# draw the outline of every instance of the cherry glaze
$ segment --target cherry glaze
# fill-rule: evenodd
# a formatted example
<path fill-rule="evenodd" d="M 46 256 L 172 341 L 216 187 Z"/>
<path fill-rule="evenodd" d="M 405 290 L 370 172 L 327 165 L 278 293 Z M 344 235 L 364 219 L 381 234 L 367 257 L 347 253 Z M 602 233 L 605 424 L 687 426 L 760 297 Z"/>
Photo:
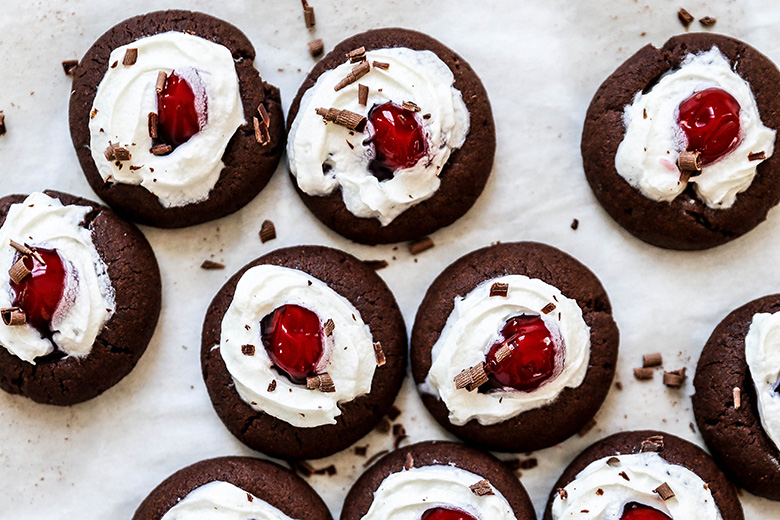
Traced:
<path fill-rule="evenodd" d="M 476 518 L 469 514 L 463 511 L 455 509 L 440 507 L 425 510 L 420 520 L 476 520 Z"/>
<path fill-rule="evenodd" d="M 375 105 L 370 111 L 368 117 L 368 127 L 369 137 L 364 143 L 374 145 L 375 156 L 369 164 L 369 169 L 375 176 L 381 180 L 392 178 L 396 170 L 414 166 L 425 154 L 427 150 L 427 142 L 422 123 L 415 112 L 410 111 L 392 102 L 387 102 L 380 105 Z"/>
<path fill-rule="evenodd" d="M 738 145 L 740 137 L 740 106 L 734 97 L 724 90 L 716 88 L 711 88 L 695 93 L 680 104 L 678 123 L 688 139 L 687 150 L 701 152 L 702 164 L 707 165 L 724 156 Z"/>
<path fill-rule="evenodd" d="M 620 520 L 672 520 L 669 516 L 658 510 L 648 506 L 636 503 L 630 503 L 625 506 Z"/>
<path fill-rule="evenodd" d="M 319 318 L 314 312 L 297 305 L 283 305 L 264 318 L 261 323 L 261 331 L 263 343 L 269 356 L 276 366 L 283 371 L 296 383 L 304 383 L 307 377 L 315 376 L 315 371 L 323 353 L 322 331 Z"/>
<path fill-rule="evenodd" d="M 11 282 L 11 286 L 14 296 L 13 305 L 21 308 L 26 314 L 28 323 L 45 335 L 51 333 L 51 321 L 64 292 L 66 276 L 64 264 L 60 256 L 55 250 L 39 248 L 36 250 L 44 260 L 45 266 L 30 256 L 25 258 L 25 264 L 32 273 L 18 284 Z"/>
<path fill-rule="evenodd" d="M 191 85 L 174 71 L 167 78 L 162 92 L 157 94 L 158 117 L 158 134 L 160 139 L 174 148 L 186 142 L 201 129 L 196 106 L 195 94 Z"/>
<path fill-rule="evenodd" d="M 505 324 L 501 332 L 502 338 L 491 346 L 487 355 L 487 363 L 491 370 L 490 377 L 493 386 L 502 387 L 509 387 L 522 391 L 530 391 L 539 387 L 556 373 L 556 348 L 551 333 L 540 316 L 524 314 L 509 319 Z M 513 352 L 499 363 L 496 359 L 496 353 L 503 345 L 508 345 Z"/>

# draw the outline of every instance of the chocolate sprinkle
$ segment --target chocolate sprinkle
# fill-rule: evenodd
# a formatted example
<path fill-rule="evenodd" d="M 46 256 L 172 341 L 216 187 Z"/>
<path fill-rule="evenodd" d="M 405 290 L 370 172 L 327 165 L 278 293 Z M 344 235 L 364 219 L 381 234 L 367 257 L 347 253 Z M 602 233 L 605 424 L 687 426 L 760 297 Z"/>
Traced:
<path fill-rule="evenodd" d="M 416 255 L 421 253 L 431 248 L 435 245 L 432 239 L 426 236 L 426 237 L 420 239 L 410 243 L 408 247 L 411 254 Z"/>
<path fill-rule="evenodd" d="M 262 222 L 259 234 L 260 239 L 262 243 L 266 243 L 266 242 L 276 238 L 276 233 L 275 226 L 271 220 L 266 219 Z"/>
<path fill-rule="evenodd" d="M 475 495 L 480 496 L 494 495 L 492 488 L 489 481 L 487 479 L 483 479 L 474 484 L 470 486 L 470 489 Z"/>
<path fill-rule="evenodd" d="M 74 59 L 72 60 L 66 60 L 62 61 L 62 67 L 64 72 L 66 76 L 70 76 L 74 74 L 75 70 L 78 66 L 79 61 Z"/>
<path fill-rule="evenodd" d="M 210 260 L 204 260 L 200 267 L 203 269 L 208 270 L 215 270 L 224 269 L 225 265 L 221 263 Z"/>
<path fill-rule="evenodd" d="M 492 297 L 498 296 L 501 297 L 506 297 L 508 293 L 508 289 L 509 285 L 506 283 L 501 283 L 497 282 L 491 285 L 489 296 Z"/>

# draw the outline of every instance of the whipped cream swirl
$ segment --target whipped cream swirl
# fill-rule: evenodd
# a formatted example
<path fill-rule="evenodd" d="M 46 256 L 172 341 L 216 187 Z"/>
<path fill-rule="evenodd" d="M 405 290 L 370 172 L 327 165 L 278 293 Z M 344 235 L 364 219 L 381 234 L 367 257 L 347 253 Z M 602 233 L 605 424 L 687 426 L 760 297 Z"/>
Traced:
<path fill-rule="evenodd" d="M 780 312 L 775 313 L 758 313 L 754 315 L 745 340 L 745 355 L 749 370 L 755 386 L 761 423 L 765 432 L 778 449 L 780 449 L 780 395 L 777 391 L 780 378 Z"/>
<path fill-rule="evenodd" d="M 161 520 L 293 520 L 276 507 L 248 492 L 230 483 L 222 481 L 212 481 L 195 489 L 165 513 Z"/>

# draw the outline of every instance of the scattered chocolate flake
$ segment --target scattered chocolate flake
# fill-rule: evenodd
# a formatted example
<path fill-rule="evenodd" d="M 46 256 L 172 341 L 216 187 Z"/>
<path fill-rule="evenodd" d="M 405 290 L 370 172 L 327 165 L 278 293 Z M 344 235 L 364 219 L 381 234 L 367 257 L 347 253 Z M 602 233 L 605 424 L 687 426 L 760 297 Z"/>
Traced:
<path fill-rule="evenodd" d="M 431 118 L 432 117 L 430 113 L 427 113 L 422 116 L 422 118 L 425 120 L 427 120 Z"/>
<path fill-rule="evenodd" d="M 374 61 L 372 65 L 374 67 L 385 71 L 389 69 L 389 63 Z"/>
<path fill-rule="evenodd" d="M 5 117 L 4 113 L 0 110 L 0 135 L 4 135 L 7 131 L 7 128 L 5 122 Z"/>
<path fill-rule="evenodd" d="M 487 479 L 483 479 L 474 484 L 470 486 L 470 489 L 475 495 L 479 496 L 494 495 L 492 487 Z"/>
<path fill-rule="evenodd" d="M 694 20 L 695 19 L 685 8 L 680 8 L 677 14 L 679 20 L 683 26 L 687 29 Z"/>
<path fill-rule="evenodd" d="M 255 137 L 256 142 L 262 145 L 268 144 L 270 141 L 270 132 L 268 128 L 267 124 L 262 121 L 257 117 L 253 117 L 253 125 Z"/>
<path fill-rule="evenodd" d="M 647 368 L 661 366 L 663 361 L 661 353 L 652 353 L 643 355 L 642 362 L 642 368 Z"/>
<path fill-rule="evenodd" d="M 250 344 L 246 344 L 241 346 L 241 350 L 244 355 L 250 356 L 254 356 L 255 352 L 256 349 L 254 345 Z"/>
<path fill-rule="evenodd" d="M 400 409 L 394 405 L 393 405 L 386 415 L 392 421 L 396 420 L 401 414 L 402 413 Z"/>
<path fill-rule="evenodd" d="M 556 309 L 556 305 L 554 303 L 550 302 L 541 309 L 541 312 L 545 314 L 549 314 L 550 313 Z"/>
<path fill-rule="evenodd" d="M 138 48 L 128 48 L 125 52 L 122 63 L 125 66 L 131 66 L 135 64 L 137 60 L 138 54 Z"/>
<path fill-rule="evenodd" d="M 132 171 L 136 171 L 142 168 L 144 166 L 142 165 L 140 166 L 132 165 L 128 168 Z"/>
<path fill-rule="evenodd" d="M 402 442 L 408 438 L 408 436 L 406 435 L 400 435 L 395 438 L 394 445 L 394 450 L 398 450 Z"/>
<path fill-rule="evenodd" d="M 112 69 L 117 67 L 118 65 L 118 61 L 114 61 L 111 65 L 110 67 L 112 68 Z"/>
<path fill-rule="evenodd" d="M 335 324 L 332 319 L 329 318 L 325 323 L 323 327 L 325 335 L 327 336 L 331 336 L 335 328 Z"/>
<path fill-rule="evenodd" d="M 664 441 L 663 436 L 658 435 L 652 436 L 642 441 L 640 447 L 640 452 L 659 452 L 663 451 L 664 447 Z"/>
<path fill-rule="evenodd" d="M 334 88 L 335 91 L 338 91 L 351 84 L 355 82 L 362 77 L 367 74 L 370 70 L 370 66 L 367 61 L 363 61 L 353 68 Z"/>
<path fill-rule="evenodd" d="M 297 472 L 306 477 L 308 477 L 314 474 L 314 468 L 310 464 L 305 461 L 289 461 L 292 470 Z"/>
<path fill-rule="evenodd" d="M 132 159 L 131 153 L 125 148 L 116 144 L 112 144 L 110 143 L 104 153 L 106 158 L 110 161 L 120 161 L 118 162 L 128 161 Z"/>
<path fill-rule="evenodd" d="M 486 371 L 486 364 L 483 362 L 475 366 L 465 369 L 458 374 L 453 380 L 455 384 L 456 389 L 466 388 L 469 392 L 488 382 L 488 375 Z"/>
<path fill-rule="evenodd" d="M 693 423 L 693 422 L 689 422 L 689 427 L 693 434 L 694 433 L 695 435 L 696 431 L 695 427 Z"/>
<path fill-rule="evenodd" d="M 354 447 L 354 452 L 356 455 L 364 457 L 367 453 L 367 450 L 368 446 L 358 446 Z"/>
<path fill-rule="evenodd" d="M 307 29 L 311 29 L 316 25 L 315 17 L 314 8 L 310 6 L 306 0 L 302 0 L 302 3 L 304 19 Z"/>
<path fill-rule="evenodd" d="M 413 242 L 409 243 L 408 247 L 411 254 L 413 255 L 417 255 L 431 248 L 435 245 L 432 239 L 426 236 L 426 237 L 420 239 Z"/>
<path fill-rule="evenodd" d="M 653 374 L 654 372 L 652 368 L 643 367 L 639 368 L 634 368 L 633 372 L 634 376 L 637 380 L 648 380 L 653 378 Z"/>
<path fill-rule="evenodd" d="M 751 161 L 755 161 L 764 160 L 766 159 L 766 155 L 765 151 L 762 151 L 758 152 L 751 152 L 748 156 L 748 160 Z"/>
<path fill-rule="evenodd" d="M 519 469 L 520 469 L 520 460 L 516 457 L 514 458 L 501 460 L 502 463 L 509 471 L 514 472 Z"/>
<path fill-rule="evenodd" d="M 308 43 L 309 52 L 312 57 L 317 57 L 324 53 L 324 44 L 322 39 L 315 39 Z"/>
<path fill-rule="evenodd" d="M 8 272 L 10 278 L 13 283 L 18 284 L 31 274 L 31 270 L 27 266 L 25 262 L 29 257 L 25 256 L 21 256 L 13 265 Z"/>
<path fill-rule="evenodd" d="M 519 469 L 523 469 L 525 470 L 532 469 L 538 466 L 538 461 L 537 459 L 532 457 L 521 461 L 519 463 Z"/>
<path fill-rule="evenodd" d="M 648 117 L 646 108 L 643 108 L 643 119 L 647 119 Z"/>
<path fill-rule="evenodd" d="M 680 182 L 687 182 L 690 177 L 700 174 L 702 170 L 702 161 L 701 152 L 697 151 L 683 151 L 678 155 L 677 162 L 678 169 L 680 170 Z"/>
<path fill-rule="evenodd" d="M 316 108 L 316 113 L 321 116 L 327 121 L 329 121 L 352 130 L 362 131 L 366 124 L 367 120 L 364 116 L 348 110 L 341 110 L 334 108 Z"/>
<path fill-rule="evenodd" d="M 572 230 L 577 230 L 579 226 L 579 220 L 575 218 L 574 218 L 571 223 L 570 226 Z"/>
<path fill-rule="evenodd" d="M 495 360 L 497 364 L 501 362 L 512 354 L 512 349 L 507 344 L 503 344 L 495 353 Z"/>
<path fill-rule="evenodd" d="M 159 144 L 152 147 L 150 151 L 154 156 L 160 156 L 169 154 L 172 150 L 172 146 L 168 144 Z"/>
<path fill-rule="evenodd" d="M 364 260 L 363 263 L 370 268 L 375 270 L 379 270 L 388 267 L 389 263 L 385 260 Z"/>
<path fill-rule="evenodd" d="M 508 287 L 509 287 L 508 283 L 501 283 L 497 282 L 491 285 L 489 296 L 492 297 L 498 296 L 502 297 L 506 297 L 508 293 Z"/>
<path fill-rule="evenodd" d="M 98 109 L 94 108 L 93 108 L 90 113 L 90 119 L 94 119 L 98 112 Z"/>
<path fill-rule="evenodd" d="M 605 493 L 604 492 L 602 488 L 598 488 L 595 493 L 596 495 L 601 496 Z"/>
<path fill-rule="evenodd" d="M 624 480 L 629 481 L 630 481 L 630 479 L 626 473 L 624 472 L 626 471 L 621 471 L 619 474 Z"/>
<path fill-rule="evenodd" d="M 275 226 L 271 220 L 266 219 L 262 222 L 259 234 L 260 239 L 262 243 L 266 243 L 266 242 L 276 238 L 276 233 Z"/>
<path fill-rule="evenodd" d="M 268 386 L 267 389 L 268 392 L 274 392 L 277 386 L 277 382 L 275 379 L 271 381 Z"/>
<path fill-rule="evenodd" d="M 315 470 L 315 474 L 320 475 L 325 475 L 332 476 L 336 474 L 337 472 L 335 465 L 331 464 L 331 465 Z"/>
<path fill-rule="evenodd" d="M 376 361 L 378 367 L 384 366 L 386 363 L 386 357 L 382 347 L 381 342 L 374 342 L 373 345 Z"/>
<path fill-rule="evenodd" d="M 668 483 L 664 482 L 659 486 L 655 489 L 653 491 L 659 495 L 662 500 L 666 501 L 675 496 L 674 492 L 673 492 Z"/>
<path fill-rule="evenodd" d="M 213 270 L 224 269 L 225 265 L 221 263 L 210 260 L 204 260 L 200 267 L 203 269 L 208 270 Z"/>
<path fill-rule="evenodd" d="M 354 145 L 348 140 L 346 140 L 346 144 L 348 145 L 350 149 L 354 149 Z"/>
<path fill-rule="evenodd" d="M 367 106 L 367 104 L 369 93 L 369 87 L 363 84 L 358 84 L 358 98 L 359 104 L 363 106 Z"/>
<path fill-rule="evenodd" d="M 351 63 L 356 63 L 366 61 L 366 48 L 362 46 L 352 50 L 346 53 L 346 57 L 348 58 Z"/>
<path fill-rule="evenodd" d="M 246 495 L 248 502 L 253 502 L 254 498 L 250 493 L 246 493 Z"/>
<path fill-rule="evenodd" d="M 364 461 L 363 467 L 367 467 L 371 465 L 377 460 L 389 452 L 389 450 L 385 449 L 378 452 L 373 455 L 365 462 Z"/>
<path fill-rule="evenodd" d="M 568 498 L 568 494 L 566 490 L 563 488 L 558 488 L 556 491 L 561 500 L 565 500 Z"/>
<path fill-rule="evenodd" d="M 705 16 L 705 17 L 699 19 L 699 22 L 702 26 L 707 27 L 711 27 L 715 25 L 717 21 L 717 19 L 713 17 L 709 16 Z"/>
<path fill-rule="evenodd" d="M 155 90 L 157 94 L 161 94 L 164 89 L 165 84 L 167 79 L 167 74 L 163 71 L 159 71 L 158 76 L 156 81 Z"/>
<path fill-rule="evenodd" d="M 616 382 L 615 383 L 615 388 L 620 391 L 624 390 L 623 389 L 623 385 L 622 382 L 618 381 Z"/>
<path fill-rule="evenodd" d="M 663 377 L 663 384 L 668 387 L 673 388 L 680 388 L 683 384 L 686 378 L 685 371 L 686 373 L 686 368 L 684 367 L 677 370 L 666 372 L 665 370 Z"/>
<path fill-rule="evenodd" d="M 584 425 L 578 433 L 578 436 L 583 437 L 588 433 L 596 426 L 597 422 L 595 419 L 591 419 L 589 422 Z"/>
<path fill-rule="evenodd" d="M 312 377 L 308 377 L 306 382 L 307 388 L 314 390 L 318 390 L 325 393 L 335 392 L 335 387 L 334 383 L 332 379 L 326 371 L 324 373 L 316 375 Z"/>
<path fill-rule="evenodd" d="M 381 433 L 386 433 L 390 432 L 391 428 L 391 424 L 387 417 L 384 417 L 377 425 L 375 429 Z"/>
<path fill-rule="evenodd" d="M 420 112 L 421 110 L 419 106 L 415 103 L 411 101 L 403 101 L 402 106 L 403 109 L 413 112 Z"/>
<path fill-rule="evenodd" d="M 18 326 L 26 324 L 26 314 L 21 308 L 17 307 L 10 307 L 6 308 L 0 309 L 0 314 L 3 323 L 7 326 Z"/>
<path fill-rule="evenodd" d="M 412 452 L 407 452 L 405 460 L 404 467 L 405 470 L 409 470 L 413 468 L 414 466 L 414 459 L 411 453 Z"/>
<path fill-rule="evenodd" d="M 406 432 L 405 427 L 401 424 L 395 424 L 392 426 L 392 430 L 393 436 L 405 436 Z"/>
<path fill-rule="evenodd" d="M 612 466 L 610 467 L 615 467 L 620 465 L 620 459 L 617 459 L 619 458 L 612 456 L 614 457 L 611 457 L 606 461 L 607 465 Z"/>
<path fill-rule="evenodd" d="M 148 135 L 153 139 L 158 138 L 158 127 L 159 119 L 158 114 L 154 112 L 150 112 L 148 115 Z"/>
<path fill-rule="evenodd" d="M 75 70 L 78 66 L 78 60 L 73 59 L 71 60 L 66 60 L 62 61 L 62 67 L 64 72 L 66 76 L 70 76 L 74 74 Z"/>
<path fill-rule="evenodd" d="M 740 409 L 741 405 L 741 389 L 738 387 L 734 387 L 733 390 L 733 405 L 736 410 Z"/>

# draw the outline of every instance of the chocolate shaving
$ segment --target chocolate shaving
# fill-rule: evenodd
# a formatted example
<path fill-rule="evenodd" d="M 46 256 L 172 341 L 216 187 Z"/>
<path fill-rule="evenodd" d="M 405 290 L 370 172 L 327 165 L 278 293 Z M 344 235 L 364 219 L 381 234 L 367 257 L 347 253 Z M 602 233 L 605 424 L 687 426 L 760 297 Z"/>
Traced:
<path fill-rule="evenodd" d="M 367 61 L 363 61 L 349 72 L 346 77 L 341 80 L 334 88 L 335 91 L 338 91 L 351 84 L 355 82 L 362 77 L 367 74 L 370 70 L 370 66 Z"/>
<path fill-rule="evenodd" d="M 733 390 L 733 405 L 736 410 L 740 409 L 742 400 L 741 399 L 741 389 L 738 387 L 734 387 Z"/>
<path fill-rule="evenodd" d="M 350 51 L 346 53 L 346 57 L 348 58 L 351 63 L 355 63 L 359 62 L 366 61 L 366 51 L 365 47 L 360 47 Z"/>
<path fill-rule="evenodd" d="M 315 39 L 308 43 L 309 52 L 312 57 L 317 57 L 324 53 L 324 44 L 322 39 Z"/>
<path fill-rule="evenodd" d="M 556 491 L 561 500 L 566 500 L 568 497 L 568 493 L 565 489 L 561 488 L 558 488 Z"/>
<path fill-rule="evenodd" d="M 158 114 L 154 112 L 150 112 L 148 115 L 148 135 L 153 139 L 158 138 L 158 125 L 159 119 Z"/>
<path fill-rule="evenodd" d="M 579 220 L 575 218 L 570 225 L 571 229 L 573 230 L 577 230 L 579 226 Z"/>
<path fill-rule="evenodd" d="M 246 495 L 248 502 L 253 502 L 254 498 L 250 493 L 246 493 Z"/>
<path fill-rule="evenodd" d="M 271 220 L 266 219 L 262 222 L 259 234 L 260 239 L 262 244 L 266 242 L 276 238 L 276 233 L 275 226 Z"/>
<path fill-rule="evenodd" d="M 109 142 L 109 145 L 104 152 L 106 159 L 110 161 L 127 161 L 131 160 L 132 156 L 130 152 L 125 148 L 116 144 Z"/>
<path fill-rule="evenodd" d="M 164 89 L 165 84 L 167 79 L 167 74 L 163 71 L 159 71 L 158 76 L 156 81 L 155 90 L 157 94 L 161 94 Z"/>
<path fill-rule="evenodd" d="M 753 152 L 748 155 L 748 160 L 751 161 L 765 160 L 766 159 L 766 155 L 765 151 L 761 151 L 759 152 Z"/>
<path fill-rule="evenodd" d="M 687 29 L 694 20 L 695 18 L 688 11 L 681 7 L 678 13 L 678 18 L 682 25 Z"/>
<path fill-rule="evenodd" d="M 427 113 L 422 116 L 423 119 L 427 120 L 431 118 L 431 114 L 429 113 Z"/>
<path fill-rule="evenodd" d="M 519 469 L 523 469 L 525 470 L 532 469 L 538 466 L 538 460 L 535 458 L 531 457 L 531 458 L 526 459 L 519 462 Z"/>
<path fill-rule="evenodd" d="M 316 108 L 316 113 L 321 116 L 327 121 L 329 121 L 352 130 L 362 131 L 367 121 L 366 117 L 348 110 L 342 110 L 334 108 L 324 109 L 326 108 Z"/>
<path fill-rule="evenodd" d="M 389 419 L 394 421 L 395 420 L 402 414 L 401 410 L 394 405 L 393 405 L 386 415 Z"/>
<path fill-rule="evenodd" d="M 619 381 L 615 382 L 615 388 L 620 391 L 624 390 L 623 389 L 623 383 Z"/>
<path fill-rule="evenodd" d="M 7 129 L 5 123 L 5 117 L 4 113 L 0 110 L 0 135 L 4 135 L 7 131 Z"/>
<path fill-rule="evenodd" d="M 475 495 L 480 496 L 494 495 L 492 487 L 487 479 L 483 479 L 474 484 L 470 486 L 470 489 Z"/>
<path fill-rule="evenodd" d="M 713 17 L 709 16 L 702 17 L 704 18 L 699 19 L 699 22 L 702 26 L 707 27 L 711 27 L 715 25 L 717 21 L 717 19 Z"/>
<path fill-rule="evenodd" d="M 420 112 L 420 107 L 415 103 L 411 101 L 403 101 L 402 106 L 403 109 L 413 112 Z"/>
<path fill-rule="evenodd" d="M 265 106 L 262 103 L 258 105 L 257 110 L 261 123 L 268 127 L 270 124 L 270 116 Z"/>
<path fill-rule="evenodd" d="M 9 308 L 0 309 L 0 315 L 2 318 L 3 323 L 7 326 L 18 326 L 23 325 L 27 322 L 25 313 L 20 307 L 11 307 Z"/>
<path fill-rule="evenodd" d="M 596 495 L 601 496 L 605 493 L 604 492 L 602 488 L 598 488 L 596 491 Z"/>
<path fill-rule="evenodd" d="M 373 345 L 376 361 L 378 367 L 384 366 L 386 363 L 386 357 L 384 351 L 382 347 L 381 342 L 374 342 Z"/>
<path fill-rule="evenodd" d="M 250 356 L 254 356 L 255 352 L 255 346 L 251 344 L 246 344 L 241 346 L 241 350 L 243 355 Z"/>
<path fill-rule="evenodd" d="M 508 283 L 501 283 L 497 282 L 491 285 L 489 296 L 492 297 L 498 296 L 502 297 L 506 297 L 508 293 L 508 287 L 509 287 Z"/>
<path fill-rule="evenodd" d="M 640 447 L 640 452 L 659 452 L 663 451 L 664 445 L 664 441 L 663 436 L 658 435 L 652 436 L 642 441 Z"/>
<path fill-rule="evenodd" d="M 700 174 L 702 169 L 702 162 L 701 153 L 697 151 L 685 151 L 678 154 L 677 165 L 680 172 L 680 182 L 687 183 L 691 176 L 694 176 Z"/>
<path fill-rule="evenodd" d="M 335 387 L 334 383 L 332 379 L 327 372 L 312 377 L 308 377 L 306 382 L 307 388 L 315 390 L 315 389 L 325 393 L 335 392 Z"/>
<path fill-rule="evenodd" d="M 653 378 L 654 372 L 652 368 L 642 367 L 640 368 L 634 368 L 633 372 L 634 376 L 637 380 L 648 380 Z"/>
<path fill-rule="evenodd" d="M 336 474 L 337 470 L 334 464 L 333 464 L 326 466 L 326 467 L 315 470 L 315 474 L 320 475 L 325 475 L 332 476 Z"/>
<path fill-rule="evenodd" d="M 673 388 L 680 388 L 683 384 L 686 378 L 685 371 L 686 373 L 686 368 L 684 367 L 677 370 L 666 372 L 665 370 L 663 377 L 663 384 L 668 387 Z"/>
<path fill-rule="evenodd" d="M 255 138 L 256 142 L 262 145 L 268 144 L 270 141 L 270 133 L 267 125 L 263 122 L 257 117 L 253 117 L 253 123 Z"/>
<path fill-rule="evenodd" d="M 414 467 L 414 460 L 413 456 L 411 452 L 407 452 L 404 465 L 404 469 L 408 471 Z"/>
<path fill-rule="evenodd" d="M 10 278 L 13 283 L 18 284 L 23 281 L 26 277 L 30 275 L 31 271 L 26 265 L 25 260 L 30 257 L 22 256 L 15 262 L 8 272 Z"/>
<path fill-rule="evenodd" d="M 268 386 L 267 389 L 268 392 L 274 392 L 277 386 L 277 382 L 275 379 L 271 381 Z"/>
<path fill-rule="evenodd" d="M 512 353 L 512 349 L 506 344 L 502 345 L 495 353 L 495 359 L 496 363 L 499 363 L 510 356 Z"/>
<path fill-rule="evenodd" d="M 323 327 L 325 335 L 327 336 L 331 336 L 335 328 L 335 324 L 332 319 L 328 319 L 325 323 Z"/>
<path fill-rule="evenodd" d="M 457 389 L 461 389 L 466 388 L 469 392 L 488 382 L 488 374 L 486 370 L 486 364 L 483 362 L 475 366 L 465 369 L 458 374 L 453 380 Z"/>
<path fill-rule="evenodd" d="M 64 72 L 66 76 L 70 76 L 74 74 L 75 70 L 78 66 L 79 61 L 74 59 L 72 60 L 66 60 L 62 61 L 62 67 Z"/>
<path fill-rule="evenodd" d="M 364 461 L 363 467 L 367 467 L 371 465 L 377 460 L 389 452 L 389 450 L 385 449 L 381 450 L 373 455 L 365 462 Z"/>
<path fill-rule="evenodd" d="M 596 426 L 597 422 L 595 419 L 592 419 L 582 427 L 578 433 L 578 436 L 583 437 L 588 433 Z"/>
<path fill-rule="evenodd" d="M 354 448 L 354 453 L 359 456 L 365 457 L 367 453 L 368 446 L 357 446 L 355 447 Z"/>
<path fill-rule="evenodd" d="M 151 153 L 156 156 L 161 156 L 169 154 L 172 150 L 172 146 L 168 144 L 160 144 L 153 146 L 150 150 Z"/>
<path fill-rule="evenodd" d="M 203 269 L 208 270 L 215 270 L 224 269 L 225 265 L 221 263 L 210 260 L 204 260 L 201 265 L 200 267 Z"/>
<path fill-rule="evenodd" d="M 621 471 L 619 474 L 624 480 L 629 481 L 630 481 L 630 479 L 626 473 L 624 472 L 626 471 Z"/>
<path fill-rule="evenodd" d="M 401 424 L 394 424 L 392 429 L 393 433 L 393 435 L 397 437 L 400 436 L 406 436 L 406 431 L 403 425 Z"/>
<path fill-rule="evenodd" d="M 314 27 L 316 22 L 315 19 L 314 8 L 310 6 L 306 0 L 302 0 L 302 4 L 305 24 L 308 30 Z"/>
<path fill-rule="evenodd" d="M 554 303 L 550 302 L 541 309 L 541 313 L 548 314 L 555 310 L 556 306 Z"/>
<path fill-rule="evenodd" d="M 364 260 L 363 263 L 370 268 L 375 270 L 379 270 L 385 268 L 390 264 L 385 260 Z"/>
<path fill-rule="evenodd" d="M 98 112 L 98 109 L 94 108 L 93 108 L 90 113 L 90 119 L 94 119 Z"/>
<path fill-rule="evenodd" d="M 122 63 L 125 66 L 131 66 L 135 64 L 137 60 L 138 54 L 138 48 L 127 48 Z"/>
<path fill-rule="evenodd" d="M 292 469 L 306 477 L 308 477 L 314 474 L 314 468 L 309 464 L 305 461 L 288 461 Z"/>
<path fill-rule="evenodd" d="M 652 353 L 643 355 L 643 360 L 642 364 L 643 368 L 656 367 L 662 365 L 662 353 Z"/>
<path fill-rule="evenodd" d="M 374 61 L 372 65 L 374 67 L 385 71 L 389 69 L 389 63 L 383 62 Z"/>
<path fill-rule="evenodd" d="M 416 255 L 421 253 L 435 246 L 432 239 L 426 236 L 426 237 L 420 239 L 410 243 L 408 247 L 411 254 Z"/>
<path fill-rule="evenodd" d="M 390 422 L 387 417 L 384 417 L 377 425 L 375 429 L 381 433 L 387 433 L 391 430 L 391 426 Z"/>
<path fill-rule="evenodd" d="M 617 459 L 619 458 L 612 456 L 614 457 L 611 457 L 606 461 L 607 465 L 612 466 L 610 467 L 615 467 L 620 465 L 620 459 Z"/>
<path fill-rule="evenodd" d="M 659 495 L 662 500 L 666 501 L 674 497 L 675 495 L 668 484 L 668 483 L 664 482 L 659 486 L 655 489 L 653 491 Z"/>
<path fill-rule="evenodd" d="M 369 93 L 369 87 L 363 84 L 358 84 L 358 100 L 359 104 L 363 106 L 367 106 L 367 104 Z"/>

